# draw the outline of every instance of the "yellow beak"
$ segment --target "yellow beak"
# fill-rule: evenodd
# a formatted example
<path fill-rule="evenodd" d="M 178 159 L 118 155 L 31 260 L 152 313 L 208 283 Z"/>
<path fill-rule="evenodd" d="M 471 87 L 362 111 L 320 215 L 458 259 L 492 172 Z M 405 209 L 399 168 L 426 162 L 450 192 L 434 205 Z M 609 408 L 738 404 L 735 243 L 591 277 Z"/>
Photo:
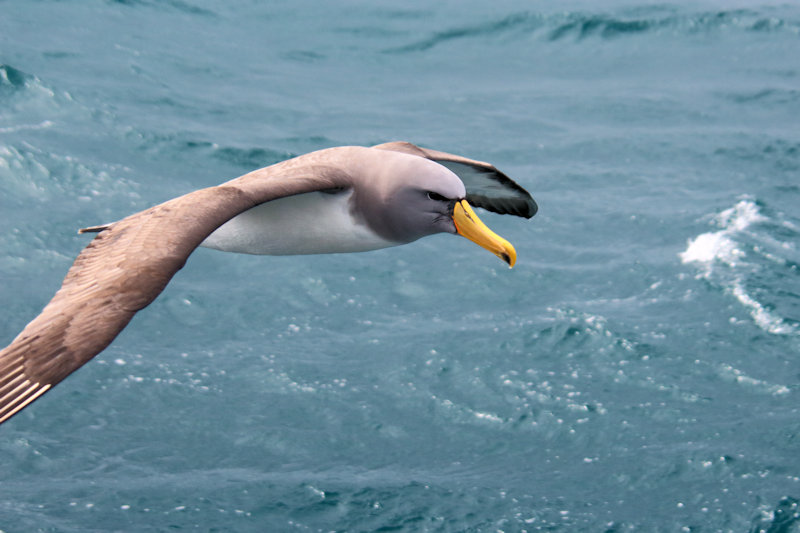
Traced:
<path fill-rule="evenodd" d="M 509 242 L 493 232 L 480 220 L 466 200 L 460 200 L 454 205 L 453 218 L 457 232 L 461 235 L 472 241 L 491 252 L 509 264 L 509 268 L 513 267 L 516 261 L 516 252 L 513 246 Z"/>

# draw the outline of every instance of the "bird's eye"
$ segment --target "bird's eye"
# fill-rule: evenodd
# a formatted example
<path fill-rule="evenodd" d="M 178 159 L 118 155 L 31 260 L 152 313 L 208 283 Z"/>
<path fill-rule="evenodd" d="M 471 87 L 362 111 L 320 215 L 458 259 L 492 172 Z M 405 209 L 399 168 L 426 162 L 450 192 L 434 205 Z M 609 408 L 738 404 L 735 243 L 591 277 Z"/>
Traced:
<path fill-rule="evenodd" d="M 448 199 L 440 194 L 437 193 L 433 191 L 428 191 L 427 194 L 428 198 L 435 201 L 448 201 Z"/>

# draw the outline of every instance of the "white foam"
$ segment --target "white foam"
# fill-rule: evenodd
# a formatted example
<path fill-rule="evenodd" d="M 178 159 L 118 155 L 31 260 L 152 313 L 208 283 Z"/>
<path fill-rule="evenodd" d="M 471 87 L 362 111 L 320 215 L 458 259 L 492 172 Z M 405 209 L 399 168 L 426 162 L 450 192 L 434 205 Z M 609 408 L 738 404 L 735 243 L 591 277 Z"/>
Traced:
<path fill-rule="evenodd" d="M 748 294 L 746 292 L 740 281 L 736 280 L 730 290 L 730 291 L 738 301 L 748 309 L 751 316 L 756 324 L 762 329 L 774 334 L 792 334 L 796 329 L 791 325 L 784 322 L 781 318 L 776 316 L 771 313 L 762 305 Z"/>
<path fill-rule="evenodd" d="M 702 263 L 709 263 L 717 259 L 722 260 L 727 263 L 731 263 L 738 257 L 743 255 L 742 251 L 737 248 L 734 241 L 726 235 L 726 231 L 718 231 L 720 232 L 705 233 L 688 242 L 688 246 L 686 250 L 679 254 L 683 263 L 697 262 Z"/>
<path fill-rule="evenodd" d="M 724 210 L 714 218 L 715 223 L 722 228 L 718 231 L 704 233 L 688 241 L 687 249 L 679 254 L 683 264 L 694 263 L 701 267 L 701 272 L 697 277 L 709 280 L 713 278 L 717 281 L 746 308 L 757 326 L 771 334 L 792 334 L 797 330 L 793 325 L 785 323 L 783 319 L 773 314 L 746 291 L 741 267 L 748 266 L 746 259 L 747 254 L 737 245 L 737 236 L 748 231 L 753 224 L 769 220 L 760 212 L 756 203 L 749 199 L 742 199 L 734 207 Z M 721 264 L 729 274 L 717 275 Z"/>
<path fill-rule="evenodd" d="M 765 217 L 761 215 L 756 204 L 751 200 L 743 199 L 733 207 L 723 211 L 715 217 L 716 223 L 722 227 L 721 231 L 704 233 L 694 239 L 690 239 L 686 250 L 679 254 L 683 263 L 693 262 L 710 264 L 715 261 L 720 261 L 730 266 L 736 266 L 737 261 L 744 257 L 745 253 L 737 247 L 733 238 L 736 234 L 745 230 L 754 223 L 765 221 Z"/>
<path fill-rule="evenodd" d="M 715 218 L 720 225 L 728 230 L 739 231 L 747 229 L 751 224 L 768 220 L 759 211 L 758 206 L 752 201 L 744 198 L 733 207 L 722 212 Z"/>
<path fill-rule="evenodd" d="M 780 384 L 775 384 L 754 378 L 746 374 L 740 370 L 728 364 L 724 364 L 719 367 L 719 374 L 726 379 L 730 379 L 742 385 L 752 387 L 775 396 L 789 394 L 790 390 L 787 386 Z"/>
<path fill-rule="evenodd" d="M 37 124 L 23 124 L 15 126 L 4 127 L 0 127 L 0 133 L 13 133 L 25 130 L 35 130 L 46 129 L 51 127 L 55 124 L 49 120 L 45 120 Z"/>
<path fill-rule="evenodd" d="M 478 419 L 485 420 L 498 423 L 503 422 L 503 419 L 496 415 L 490 413 L 478 412 L 477 411 L 473 413 Z"/>

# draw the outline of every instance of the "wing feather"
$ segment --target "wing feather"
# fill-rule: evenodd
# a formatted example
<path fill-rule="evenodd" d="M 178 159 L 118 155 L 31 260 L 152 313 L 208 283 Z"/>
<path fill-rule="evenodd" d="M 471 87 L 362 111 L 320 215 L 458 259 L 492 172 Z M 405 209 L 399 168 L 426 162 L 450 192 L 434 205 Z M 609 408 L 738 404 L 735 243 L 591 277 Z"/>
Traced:
<path fill-rule="evenodd" d="M 198 190 L 105 226 L 77 257 L 56 294 L 43 310 L 0 354 L 0 424 L 17 413 L 107 347 L 138 311 L 153 301 L 200 243 L 218 227 L 238 214 L 261 203 L 285 196 L 342 186 L 349 179 L 340 166 L 325 166 L 326 157 L 317 152 L 252 172 L 219 186 Z"/>

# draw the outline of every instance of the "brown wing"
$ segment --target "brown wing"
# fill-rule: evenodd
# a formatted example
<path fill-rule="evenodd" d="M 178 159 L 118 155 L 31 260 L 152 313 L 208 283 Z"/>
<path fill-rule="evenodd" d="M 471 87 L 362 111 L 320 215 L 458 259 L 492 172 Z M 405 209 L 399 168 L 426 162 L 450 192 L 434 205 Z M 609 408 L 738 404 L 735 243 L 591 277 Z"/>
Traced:
<path fill-rule="evenodd" d="M 324 165 L 332 150 L 314 153 L 253 172 L 219 186 L 196 191 L 130 216 L 103 229 L 80 254 L 68 272 L 60 289 L 39 315 L 0 354 L 0 423 L 8 419 L 106 348 L 137 312 L 155 299 L 197 246 L 218 227 L 236 215 L 258 204 L 281 197 L 340 186 L 347 181 L 347 175 L 340 167 Z"/>
<path fill-rule="evenodd" d="M 506 175 L 489 163 L 470 159 L 465 157 L 420 147 L 407 142 L 391 142 L 375 146 L 372 148 L 402 152 L 423 157 L 437 162 L 448 168 L 462 180 L 467 190 L 467 201 L 472 205 L 500 214 L 509 214 L 527 218 L 533 217 L 538 209 L 536 202 L 526 190 Z"/>

